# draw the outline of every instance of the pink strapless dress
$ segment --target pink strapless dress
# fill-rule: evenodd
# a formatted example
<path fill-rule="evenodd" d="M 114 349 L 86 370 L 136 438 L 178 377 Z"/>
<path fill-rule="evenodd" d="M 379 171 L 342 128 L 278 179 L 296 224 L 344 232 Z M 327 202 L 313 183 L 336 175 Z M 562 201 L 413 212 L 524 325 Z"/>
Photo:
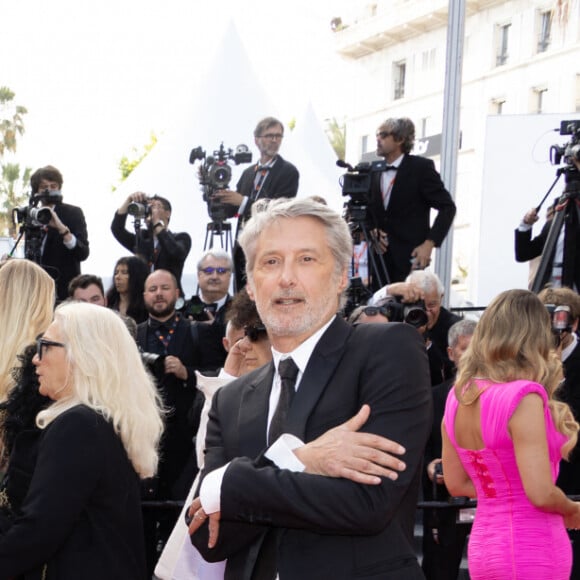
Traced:
<path fill-rule="evenodd" d="M 467 450 L 458 446 L 455 438 L 454 425 L 458 402 L 452 388 L 447 399 L 444 422 L 447 433 L 476 489 L 478 505 L 468 547 L 468 567 L 472 580 L 505 580 L 509 579 L 528 580 L 569 580 L 572 561 L 571 545 L 561 515 L 542 511 L 533 506 L 526 497 L 515 459 L 514 447 L 508 431 L 508 422 L 522 398 L 528 393 L 538 393 L 543 399 L 552 478 L 555 483 L 561 456 L 560 450 L 566 438 L 556 430 L 549 410 L 546 391 L 540 384 L 522 380 L 502 384 L 479 382 L 481 387 L 488 387 L 482 392 L 480 401 L 482 437 L 486 448 L 477 451 Z"/>

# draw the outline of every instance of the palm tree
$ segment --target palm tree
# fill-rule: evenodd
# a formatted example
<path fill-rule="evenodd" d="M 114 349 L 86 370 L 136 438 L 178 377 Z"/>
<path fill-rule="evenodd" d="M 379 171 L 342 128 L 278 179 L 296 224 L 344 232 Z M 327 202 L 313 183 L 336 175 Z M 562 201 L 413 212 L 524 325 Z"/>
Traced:
<path fill-rule="evenodd" d="M 344 122 L 340 122 L 334 117 L 330 119 L 326 119 L 326 134 L 339 160 L 340 159 L 344 159 L 345 154 L 346 136 L 346 126 Z"/>
<path fill-rule="evenodd" d="M 24 126 L 23 117 L 27 112 L 26 108 L 13 103 L 15 93 L 5 86 L 0 88 L 0 159 L 7 151 L 12 152 L 16 152 L 16 144 L 17 136 L 24 134 Z"/>

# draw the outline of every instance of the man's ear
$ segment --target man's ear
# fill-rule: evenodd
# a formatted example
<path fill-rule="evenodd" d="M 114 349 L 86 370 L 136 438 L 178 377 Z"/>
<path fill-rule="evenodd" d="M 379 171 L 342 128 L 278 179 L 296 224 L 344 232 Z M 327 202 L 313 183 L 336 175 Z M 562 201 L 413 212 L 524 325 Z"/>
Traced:
<path fill-rule="evenodd" d="M 255 295 L 251 284 L 248 280 L 245 287 L 248 295 L 251 300 L 255 302 Z"/>

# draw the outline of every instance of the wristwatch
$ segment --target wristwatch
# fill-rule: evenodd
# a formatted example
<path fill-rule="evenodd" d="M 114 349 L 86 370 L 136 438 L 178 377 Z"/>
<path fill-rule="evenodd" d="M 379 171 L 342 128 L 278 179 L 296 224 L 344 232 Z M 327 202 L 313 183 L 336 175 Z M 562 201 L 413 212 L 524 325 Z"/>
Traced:
<path fill-rule="evenodd" d="M 64 232 L 60 233 L 60 236 L 63 237 L 64 237 L 70 233 L 70 229 L 67 227 Z"/>

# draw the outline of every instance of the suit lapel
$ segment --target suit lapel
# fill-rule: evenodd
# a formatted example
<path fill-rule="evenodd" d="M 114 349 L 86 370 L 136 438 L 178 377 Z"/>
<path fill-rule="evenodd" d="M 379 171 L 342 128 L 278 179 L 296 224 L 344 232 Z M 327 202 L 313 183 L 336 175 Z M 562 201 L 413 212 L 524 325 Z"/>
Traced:
<path fill-rule="evenodd" d="M 239 420 L 238 424 L 239 434 L 240 456 L 255 457 L 263 451 L 267 443 L 267 423 L 269 400 L 274 374 L 274 365 L 271 361 L 269 364 L 258 370 L 256 374 L 244 388 L 241 398 Z"/>
<path fill-rule="evenodd" d="M 346 349 L 346 343 L 352 329 L 347 323 L 337 316 L 333 322 L 320 339 L 311 356 L 288 414 L 286 431 L 304 440 L 306 424 L 311 413 L 328 384 Z"/>

